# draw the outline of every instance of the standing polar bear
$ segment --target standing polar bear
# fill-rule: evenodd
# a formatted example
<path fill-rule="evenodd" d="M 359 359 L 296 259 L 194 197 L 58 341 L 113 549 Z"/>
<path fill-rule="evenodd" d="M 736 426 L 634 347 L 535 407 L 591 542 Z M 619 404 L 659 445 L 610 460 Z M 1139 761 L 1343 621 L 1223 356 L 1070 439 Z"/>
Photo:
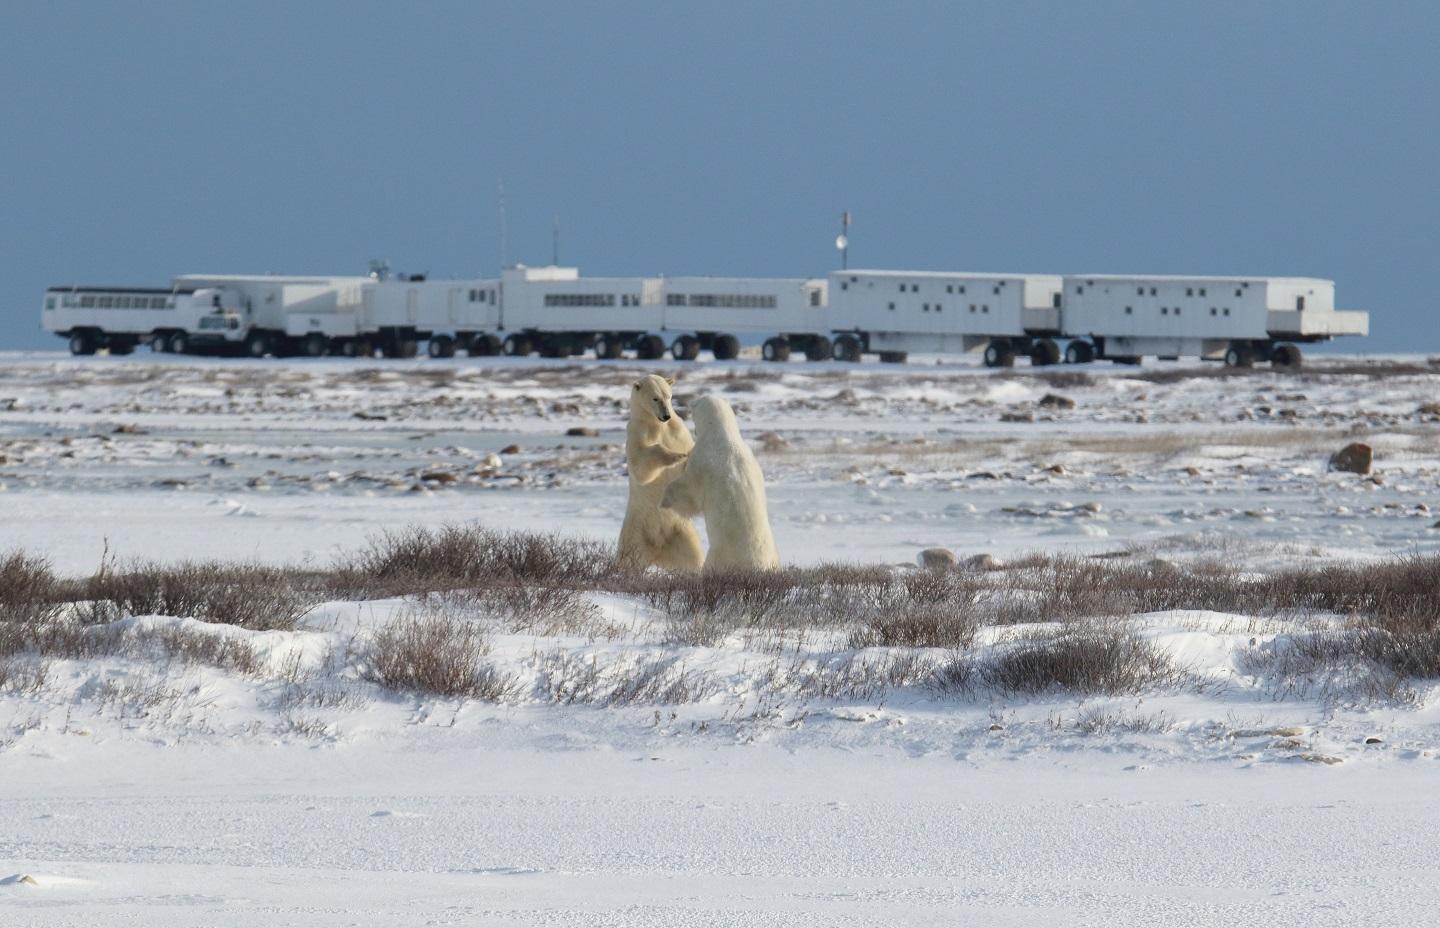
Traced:
<path fill-rule="evenodd" d="M 627 566 L 642 568 L 652 565 L 683 571 L 699 571 L 702 565 L 703 555 L 698 533 L 690 519 L 660 505 L 662 497 L 669 483 L 683 472 L 686 457 L 694 446 L 694 441 L 684 424 L 674 412 L 671 403 L 671 381 L 656 375 L 648 375 L 632 385 L 626 448 L 629 477 L 629 497 L 618 545 L 618 561 Z"/>
<path fill-rule="evenodd" d="M 706 570 L 744 569 L 761 570 L 778 569 L 780 565 L 768 518 L 763 475 L 752 453 L 741 436 L 732 408 L 724 399 L 706 395 L 692 407 L 697 439 L 681 476 L 673 480 L 664 492 L 661 507 L 687 517 L 703 511 L 710 548 L 703 565 Z"/>

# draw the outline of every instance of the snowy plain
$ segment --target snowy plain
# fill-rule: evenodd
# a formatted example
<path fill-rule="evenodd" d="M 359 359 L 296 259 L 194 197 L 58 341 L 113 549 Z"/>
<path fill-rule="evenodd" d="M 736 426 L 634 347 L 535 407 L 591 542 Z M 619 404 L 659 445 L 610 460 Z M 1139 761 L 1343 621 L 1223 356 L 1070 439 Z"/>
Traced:
<path fill-rule="evenodd" d="M 1190 612 L 1133 616 L 1138 633 L 1173 654 L 1195 686 L 1123 697 L 943 696 L 915 683 L 825 699 L 770 684 L 776 654 L 744 636 L 678 644 L 646 603 L 600 594 L 588 599 L 613 636 L 498 633 L 491 657 L 530 694 L 544 692 L 556 660 L 668 661 L 704 694 L 676 704 L 564 705 L 527 695 L 495 703 L 386 693 L 326 655 L 417 606 L 405 599 L 323 603 L 293 631 L 251 632 L 161 615 L 124 621 L 241 636 L 262 655 L 265 672 L 248 674 L 120 659 L 56 661 L 41 689 L 0 695 L 0 919 L 6 925 L 678 924 L 1423 924 L 1440 902 L 1439 686 L 1420 682 L 1403 702 L 1345 701 L 1276 687 L 1246 656 L 1328 621 Z M 734 404 L 768 478 L 777 542 L 787 562 L 911 564 L 922 547 L 1009 560 L 1040 551 L 1183 563 L 1218 558 L 1257 571 L 1439 552 L 1440 418 L 1440 368 L 1412 358 L 1406 373 L 1214 376 L 1179 365 L 994 371 L 922 358 L 909 365 L 559 363 L 502 359 L 409 362 L 72 359 L 35 355 L 0 357 L 0 548 L 45 556 L 62 575 L 85 576 L 107 557 L 327 565 L 383 529 L 462 522 L 611 539 L 624 511 L 623 423 L 626 386 L 642 369 L 678 372 L 677 398 L 718 391 Z M 1374 476 L 1328 472 L 1328 454 L 1354 439 L 1376 448 Z M 143 714 L 102 695 L 125 689 L 151 697 Z M 817 672 L 836 646 L 810 643 L 807 670 Z M 1012 630 L 985 630 L 977 646 L 1001 647 Z"/>

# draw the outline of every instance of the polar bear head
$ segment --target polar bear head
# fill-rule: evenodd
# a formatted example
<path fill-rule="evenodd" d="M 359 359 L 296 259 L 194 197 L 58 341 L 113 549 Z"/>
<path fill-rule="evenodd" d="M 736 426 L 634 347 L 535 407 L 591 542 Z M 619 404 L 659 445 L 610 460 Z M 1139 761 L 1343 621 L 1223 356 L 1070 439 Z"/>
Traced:
<path fill-rule="evenodd" d="M 671 402 L 673 380 L 656 375 L 647 375 L 634 383 L 631 395 L 630 414 L 632 419 L 646 419 L 651 416 L 662 422 L 667 422 L 675 415 Z"/>
<path fill-rule="evenodd" d="M 740 438 L 738 424 L 730 404 L 722 397 L 707 395 L 694 402 L 692 415 L 697 435 L 717 437 L 724 436 L 731 441 L 738 442 Z"/>

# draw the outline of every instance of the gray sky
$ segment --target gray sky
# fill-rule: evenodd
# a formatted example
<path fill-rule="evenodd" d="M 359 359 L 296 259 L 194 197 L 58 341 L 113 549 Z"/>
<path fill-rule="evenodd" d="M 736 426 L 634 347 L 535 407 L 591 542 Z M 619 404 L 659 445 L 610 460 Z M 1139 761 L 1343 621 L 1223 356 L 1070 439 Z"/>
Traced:
<path fill-rule="evenodd" d="M 561 259 L 588 274 L 814 275 L 833 269 L 840 210 L 853 211 L 851 266 L 990 271 L 1312 275 L 1337 279 L 1340 306 L 1372 310 L 1372 338 L 1343 345 L 1371 351 L 1440 350 L 1426 274 L 1440 251 L 1440 54 L 1440 4 L 1296 2 L 584 3 L 47 3 L 13 0 L 0 7 L 0 348 L 62 346 L 38 329 L 44 287 L 69 282 L 162 285 L 181 272 L 363 272 L 369 257 L 387 257 L 396 269 L 444 275 L 495 273 L 501 259 L 496 186 L 506 186 L 509 261 L 548 262 L 553 217 L 561 217 Z"/>

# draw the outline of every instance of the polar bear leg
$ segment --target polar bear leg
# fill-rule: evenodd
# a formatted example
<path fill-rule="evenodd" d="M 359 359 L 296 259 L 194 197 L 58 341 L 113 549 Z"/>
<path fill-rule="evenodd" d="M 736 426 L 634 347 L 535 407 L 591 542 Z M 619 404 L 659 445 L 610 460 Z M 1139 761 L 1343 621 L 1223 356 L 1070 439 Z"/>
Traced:
<path fill-rule="evenodd" d="M 674 528 L 659 551 L 654 563 L 663 568 L 680 572 L 697 572 L 701 570 L 704 560 L 704 553 L 695 527 L 689 521 L 681 521 Z"/>

